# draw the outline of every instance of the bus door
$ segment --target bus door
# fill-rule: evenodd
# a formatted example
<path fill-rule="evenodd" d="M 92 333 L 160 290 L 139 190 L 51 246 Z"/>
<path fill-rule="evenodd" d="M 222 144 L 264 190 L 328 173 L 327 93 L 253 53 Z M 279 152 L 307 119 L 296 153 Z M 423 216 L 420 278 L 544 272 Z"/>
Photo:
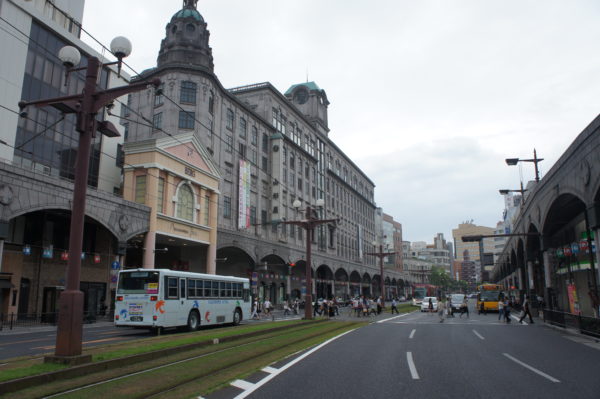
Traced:
<path fill-rule="evenodd" d="M 177 326 L 186 324 L 188 315 L 185 311 L 186 295 L 185 296 L 186 288 L 186 282 L 185 278 L 181 278 L 174 276 L 165 276 L 165 303 L 163 308 L 164 310 L 165 324 L 168 326 Z"/>

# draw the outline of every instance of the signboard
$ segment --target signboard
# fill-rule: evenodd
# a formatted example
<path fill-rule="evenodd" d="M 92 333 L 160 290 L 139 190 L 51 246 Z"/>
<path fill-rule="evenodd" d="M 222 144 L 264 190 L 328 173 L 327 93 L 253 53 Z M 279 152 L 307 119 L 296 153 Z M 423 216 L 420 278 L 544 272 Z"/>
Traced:
<path fill-rule="evenodd" d="M 112 261 L 111 267 L 113 270 L 117 270 L 120 269 L 120 263 L 118 261 L 114 261 L 113 263 Z"/>
<path fill-rule="evenodd" d="M 570 312 L 573 314 L 578 314 L 579 312 L 579 306 L 575 284 L 567 284 L 567 287 L 569 303 Z"/>
<path fill-rule="evenodd" d="M 238 195 L 238 229 L 246 229 L 250 227 L 250 197 L 251 177 L 250 164 L 245 160 L 240 160 L 239 163 Z"/>
<path fill-rule="evenodd" d="M 45 258 L 53 258 L 53 247 L 51 246 L 43 249 L 43 252 L 42 257 Z"/>

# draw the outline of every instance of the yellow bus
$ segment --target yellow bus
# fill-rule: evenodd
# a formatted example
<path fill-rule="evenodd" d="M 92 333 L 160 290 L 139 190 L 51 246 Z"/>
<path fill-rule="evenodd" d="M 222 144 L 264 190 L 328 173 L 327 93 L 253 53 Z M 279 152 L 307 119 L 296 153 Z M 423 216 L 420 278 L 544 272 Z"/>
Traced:
<path fill-rule="evenodd" d="M 478 286 L 477 303 L 477 310 L 481 310 L 482 303 L 485 311 L 498 311 L 498 303 L 499 299 L 503 299 L 504 295 L 502 291 L 503 287 L 497 284 L 483 284 Z"/>

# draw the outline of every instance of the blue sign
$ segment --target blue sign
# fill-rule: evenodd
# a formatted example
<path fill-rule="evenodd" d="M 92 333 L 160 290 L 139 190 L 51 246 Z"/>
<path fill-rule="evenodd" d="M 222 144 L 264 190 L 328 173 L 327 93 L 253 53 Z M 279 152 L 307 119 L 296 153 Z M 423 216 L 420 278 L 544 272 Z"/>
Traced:
<path fill-rule="evenodd" d="M 50 246 L 50 248 L 44 248 L 42 256 L 44 257 L 42 258 L 52 258 L 53 256 L 53 250 Z"/>
<path fill-rule="evenodd" d="M 117 270 L 120 269 L 120 263 L 117 261 L 113 261 L 115 262 L 112 262 L 111 266 L 113 270 Z"/>
<path fill-rule="evenodd" d="M 23 254 L 26 255 L 31 255 L 31 247 L 28 245 L 23 247 Z"/>

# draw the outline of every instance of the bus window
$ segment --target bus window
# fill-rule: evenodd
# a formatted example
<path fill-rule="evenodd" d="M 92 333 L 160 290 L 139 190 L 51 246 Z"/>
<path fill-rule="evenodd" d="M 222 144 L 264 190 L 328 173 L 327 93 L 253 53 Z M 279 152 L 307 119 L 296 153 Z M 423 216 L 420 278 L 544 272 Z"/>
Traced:
<path fill-rule="evenodd" d="M 186 296 L 186 280 L 185 278 L 181 278 L 180 281 L 180 292 L 181 298 L 185 298 Z"/>
<path fill-rule="evenodd" d="M 211 282 L 209 281 L 203 281 L 203 285 L 204 289 L 203 294 L 204 297 L 211 297 Z"/>
<path fill-rule="evenodd" d="M 219 283 L 220 287 L 220 297 L 224 297 L 223 298 L 227 296 L 226 293 L 226 284 L 225 282 L 221 282 Z"/>
<path fill-rule="evenodd" d="M 159 272 L 122 272 L 119 278 L 117 294 L 158 294 Z"/>
<path fill-rule="evenodd" d="M 241 298 L 242 296 L 242 289 L 243 285 L 241 283 L 237 283 L 236 286 L 236 292 L 235 296 L 238 298 Z"/>
<path fill-rule="evenodd" d="M 249 302 L 250 298 L 250 290 L 248 289 L 244 289 L 243 292 L 243 301 L 245 302 Z"/>
<path fill-rule="evenodd" d="M 197 280 L 191 279 L 189 279 L 188 282 L 188 290 L 187 297 L 190 298 L 196 297 L 196 284 Z"/>
<path fill-rule="evenodd" d="M 226 285 L 226 297 L 231 297 L 236 295 L 232 295 L 232 284 L 231 282 L 227 282 Z"/>
<path fill-rule="evenodd" d="M 213 281 L 212 282 L 212 291 L 211 296 L 217 298 L 219 297 L 219 282 Z"/>
<path fill-rule="evenodd" d="M 166 299 L 178 299 L 179 295 L 178 294 L 178 278 L 176 277 L 165 277 L 167 281 L 167 285 L 166 283 L 167 288 Z"/>

